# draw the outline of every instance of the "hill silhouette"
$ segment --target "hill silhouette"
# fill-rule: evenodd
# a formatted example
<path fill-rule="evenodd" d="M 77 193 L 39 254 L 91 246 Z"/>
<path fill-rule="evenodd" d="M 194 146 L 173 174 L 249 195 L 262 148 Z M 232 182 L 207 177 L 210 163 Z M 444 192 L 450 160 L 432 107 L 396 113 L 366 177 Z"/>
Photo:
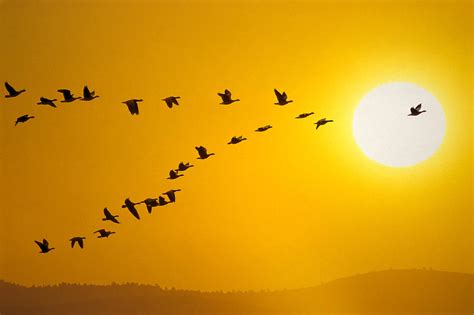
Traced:
<path fill-rule="evenodd" d="M 391 270 L 363 274 L 332 281 L 318 286 L 301 289 L 266 292 L 204 292 L 184 290 L 164 289 L 158 286 L 134 284 L 90 285 L 62 284 L 52 286 L 26 287 L 0 281 L 0 311 L 1 315 L 26 314 L 212 314 L 253 314 L 257 315 L 284 314 L 467 314 L 472 315 L 474 311 L 474 275 L 459 273 L 423 270 Z"/>

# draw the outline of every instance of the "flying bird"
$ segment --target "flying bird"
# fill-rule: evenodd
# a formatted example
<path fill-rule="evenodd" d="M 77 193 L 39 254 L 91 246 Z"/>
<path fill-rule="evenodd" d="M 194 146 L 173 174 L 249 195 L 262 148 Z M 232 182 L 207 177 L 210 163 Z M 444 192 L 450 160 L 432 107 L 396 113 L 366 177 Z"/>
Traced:
<path fill-rule="evenodd" d="M 37 105 L 48 105 L 55 108 L 58 107 L 53 103 L 58 100 L 56 99 L 49 99 L 44 97 L 40 97 L 40 102 L 37 103 Z"/>
<path fill-rule="evenodd" d="M 148 213 L 152 214 L 152 208 L 157 206 L 159 205 L 157 199 L 159 198 L 148 198 L 144 200 L 140 203 L 145 203 Z"/>
<path fill-rule="evenodd" d="M 169 107 L 167 108 L 172 108 L 174 104 L 175 105 L 179 105 L 178 100 L 181 97 L 177 96 L 171 96 L 164 99 L 162 99 L 166 104 Z"/>
<path fill-rule="evenodd" d="M 424 112 L 426 112 L 426 110 L 421 110 L 422 105 L 421 103 L 419 104 L 415 107 L 411 107 L 410 109 L 411 113 L 407 116 L 417 116 Z"/>
<path fill-rule="evenodd" d="M 270 125 L 265 125 L 267 126 L 260 127 L 255 130 L 255 132 L 263 132 L 273 127 Z"/>
<path fill-rule="evenodd" d="M 81 249 L 82 247 L 83 249 L 84 244 L 83 240 L 87 238 L 84 237 L 74 237 L 70 239 L 71 244 L 71 248 L 73 248 L 76 243 L 78 243 Z"/>
<path fill-rule="evenodd" d="M 178 172 L 174 170 L 170 170 L 169 175 L 170 176 L 166 179 L 176 179 L 184 175 L 181 174 L 178 174 Z"/>
<path fill-rule="evenodd" d="M 277 98 L 278 103 L 273 103 L 276 105 L 280 105 L 282 106 L 287 104 L 293 102 L 292 100 L 287 100 L 287 96 L 286 92 L 281 93 L 276 89 L 274 89 L 274 92 Z"/>
<path fill-rule="evenodd" d="M 41 249 L 40 253 L 47 253 L 56 248 L 50 248 L 49 246 L 49 242 L 45 239 L 44 238 L 42 242 L 40 242 L 35 240 L 35 242 L 39 247 Z"/>
<path fill-rule="evenodd" d="M 136 219 L 140 219 L 139 214 L 135 206 L 135 205 L 139 203 L 136 203 L 132 202 L 129 198 L 127 198 L 122 206 L 122 208 L 127 208 L 130 212 Z"/>
<path fill-rule="evenodd" d="M 245 140 L 246 140 L 248 139 L 241 136 L 237 136 L 239 137 L 233 136 L 235 137 L 230 138 L 232 139 L 227 143 L 230 144 L 237 144 Z"/>
<path fill-rule="evenodd" d="M 19 123 L 24 123 L 30 119 L 35 118 L 35 116 L 29 116 L 28 114 L 20 116 L 16 119 L 15 126 Z"/>
<path fill-rule="evenodd" d="M 105 217 L 101 219 L 103 220 L 101 221 L 111 221 L 118 224 L 120 223 L 116 218 L 120 216 L 118 215 L 112 215 L 110 211 L 106 208 L 104 208 L 103 212 Z"/>
<path fill-rule="evenodd" d="M 58 92 L 63 94 L 63 98 L 65 98 L 60 102 L 72 102 L 78 99 L 80 99 L 80 97 L 74 97 L 70 90 L 66 89 L 59 89 Z"/>
<path fill-rule="evenodd" d="M 172 189 L 168 191 L 162 194 L 162 195 L 166 195 L 168 198 L 170 203 L 175 202 L 176 198 L 175 193 L 181 191 L 181 189 Z"/>
<path fill-rule="evenodd" d="M 194 167 L 194 165 L 191 165 L 188 161 L 187 163 L 181 162 L 180 162 L 177 169 L 174 171 L 182 171 L 180 172 L 187 170 L 189 168 Z"/>
<path fill-rule="evenodd" d="M 105 229 L 101 229 L 96 231 L 93 233 L 97 233 L 101 234 L 96 238 L 108 238 L 111 234 L 115 234 L 115 232 L 111 231 L 106 231 Z"/>
<path fill-rule="evenodd" d="M 206 159 L 212 155 L 216 155 L 213 153 L 207 153 L 207 149 L 205 147 L 201 146 L 197 147 L 194 148 L 198 151 L 199 156 L 198 159 Z"/>
<path fill-rule="evenodd" d="M 223 105 L 228 105 L 234 103 L 232 102 L 240 101 L 240 99 L 232 99 L 232 93 L 227 89 L 223 92 L 225 93 L 218 93 L 218 97 L 219 95 L 222 99 L 222 103 L 219 103 Z"/>
<path fill-rule="evenodd" d="M 314 112 L 310 112 L 308 113 L 304 113 L 300 114 L 296 117 L 294 118 L 299 119 L 305 118 L 307 117 L 314 114 Z"/>
<path fill-rule="evenodd" d="M 25 89 L 20 90 L 18 91 L 14 88 L 7 82 L 4 83 L 6 89 L 9 94 L 5 95 L 6 99 L 7 98 L 15 97 L 26 91 Z"/>
<path fill-rule="evenodd" d="M 164 197 L 160 196 L 158 198 L 158 204 L 159 206 L 163 206 L 169 203 L 169 202 L 166 201 Z"/>
<path fill-rule="evenodd" d="M 317 129 L 321 126 L 327 124 L 329 122 L 333 122 L 333 120 L 328 120 L 325 118 L 319 120 L 315 123 L 313 123 L 317 125 L 316 128 Z"/>
<path fill-rule="evenodd" d="M 132 115 L 136 114 L 137 116 L 139 113 L 139 111 L 138 102 L 142 102 L 144 100 L 142 99 L 131 99 L 123 102 L 122 103 L 126 104 L 129 110 Z"/>
<path fill-rule="evenodd" d="M 83 92 L 83 96 L 81 100 L 84 101 L 90 101 L 94 99 L 95 98 L 100 97 L 97 95 L 95 95 L 95 91 L 93 91 L 91 92 L 87 86 L 84 86 Z"/>

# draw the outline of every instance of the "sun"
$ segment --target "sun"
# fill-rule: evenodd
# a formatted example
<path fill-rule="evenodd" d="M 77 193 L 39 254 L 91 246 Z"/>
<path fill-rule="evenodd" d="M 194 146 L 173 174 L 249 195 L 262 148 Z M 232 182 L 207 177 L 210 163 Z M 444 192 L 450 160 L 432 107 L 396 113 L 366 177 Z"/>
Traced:
<path fill-rule="evenodd" d="M 424 89 L 414 84 L 405 82 L 385 83 L 375 88 L 363 97 L 355 111 L 353 122 L 353 134 L 356 142 L 365 155 L 371 159 L 382 164 L 393 167 L 405 167 L 417 164 L 427 159 L 434 154 L 441 144 L 445 134 L 445 115 L 442 107 L 435 97 Z M 421 104 L 421 111 L 427 111 L 415 116 L 410 116 L 410 108 L 418 105 Z"/>

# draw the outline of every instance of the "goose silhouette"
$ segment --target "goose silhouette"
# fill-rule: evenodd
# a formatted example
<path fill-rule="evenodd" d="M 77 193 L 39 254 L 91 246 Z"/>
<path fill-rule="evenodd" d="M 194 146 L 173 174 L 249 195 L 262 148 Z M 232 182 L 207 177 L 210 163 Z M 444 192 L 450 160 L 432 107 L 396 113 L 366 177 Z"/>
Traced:
<path fill-rule="evenodd" d="M 16 119 L 15 126 L 19 123 L 24 123 L 29 120 L 33 118 L 35 118 L 35 116 L 30 116 L 27 114 L 21 116 Z"/>
<path fill-rule="evenodd" d="M 105 229 L 101 229 L 94 232 L 95 233 L 99 233 L 99 236 L 96 238 L 108 238 L 111 234 L 115 234 L 115 232 L 111 231 L 106 231 Z"/>
<path fill-rule="evenodd" d="M 83 96 L 81 100 L 84 101 L 90 101 L 94 99 L 95 98 L 100 97 L 97 95 L 95 95 L 95 91 L 92 91 L 92 93 L 86 85 L 83 90 Z"/>
<path fill-rule="evenodd" d="M 119 215 L 115 215 L 111 214 L 111 212 L 106 208 L 104 208 L 103 212 L 105 217 L 101 219 L 103 220 L 101 221 L 111 221 L 118 224 L 121 223 L 115 218 L 119 217 Z"/>
<path fill-rule="evenodd" d="M 179 105 L 178 100 L 181 97 L 177 96 L 172 96 L 162 99 L 170 109 L 174 106 L 172 105 Z"/>
<path fill-rule="evenodd" d="M 176 198 L 175 193 L 181 191 L 181 189 L 172 189 L 168 191 L 162 194 L 162 195 L 166 195 L 168 198 L 170 203 L 172 203 L 176 201 Z"/>
<path fill-rule="evenodd" d="M 191 165 L 188 161 L 187 163 L 181 162 L 180 162 L 177 169 L 175 170 L 176 172 L 181 171 L 181 172 L 186 170 L 192 167 L 194 167 L 194 165 Z"/>
<path fill-rule="evenodd" d="M 201 146 L 198 147 L 195 147 L 195 148 L 198 152 L 199 156 L 198 159 L 206 159 L 211 156 L 216 154 L 212 153 L 207 153 L 207 149 L 205 147 Z"/>
<path fill-rule="evenodd" d="M 170 170 L 169 173 L 169 177 L 166 179 L 176 179 L 184 175 L 182 174 L 178 174 L 178 172 L 174 170 Z"/>
<path fill-rule="evenodd" d="M 60 102 L 72 102 L 78 99 L 80 99 L 80 97 L 74 97 L 70 90 L 66 89 L 59 89 L 58 92 L 63 94 L 63 98 L 65 98 Z"/>
<path fill-rule="evenodd" d="M 232 93 L 227 89 L 223 92 L 225 93 L 218 93 L 218 97 L 219 95 L 222 99 L 222 101 L 220 104 L 224 105 L 228 105 L 234 103 L 232 102 L 240 101 L 240 99 L 232 99 Z"/>
<path fill-rule="evenodd" d="M 411 113 L 407 116 L 417 116 L 424 112 L 426 112 L 426 110 L 421 110 L 422 105 L 421 103 L 419 104 L 415 107 L 411 107 L 410 109 Z"/>
<path fill-rule="evenodd" d="M 58 107 L 53 103 L 58 100 L 56 99 L 49 99 L 44 97 L 40 97 L 40 102 L 37 103 L 37 105 L 48 105 L 55 108 Z"/>
<path fill-rule="evenodd" d="M 170 202 L 166 201 L 164 197 L 160 196 L 158 198 L 158 205 L 160 206 L 164 206 Z"/>
<path fill-rule="evenodd" d="M 321 126 L 326 124 L 330 122 L 333 122 L 333 120 L 328 120 L 325 118 L 318 120 L 315 124 L 317 125 L 316 128 L 317 129 Z"/>
<path fill-rule="evenodd" d="M 77 242 L 79 244 L 80 248 L 83 248 L 84 244 L 83 240 L 87 239 L 84 237 L 74 237 L 70 239 L 71 244 L 71 248 L 74 248 L 74 246 Z"/>
<path fill-rule="evenodd" d="M 49 246 L 49 242 L 45 239 L 44 238 L 42 242 L 38 241 L 35 240 L 35 242 L 39 247 L 41 251 L 39 252 L 42 253 L 47 253 L 56 248 L 50 248 Z"/>
<path fill-rule="evenodd" d="M 26 91 L 25 89 L 20 90 L 18 91 L 14 88 L 7 82 L 4 83 L 6 89 L 8 93 L 9 94 L 5 95 L 5 98 L 10 98 L 15 97 Z"/>
<path fill-rule="evenodd" d="M 132 215 L 137 219 L 141 219 L 140 218 L 139 214 L 135 206 L 137 203 L 132 202 L 128 197 L 124 202 L 124 205 L 122 205 L 122 208 L 127 208 Z"/>
<path fill-rule="evenodd" d="M 282 106 L 287 104 L 293 102 L 292 100 L 287 100 L 288 97 L 287 96 L 286 92 L 281 93 L 276 89 L 274 89 L 274 92 L 277 98 L 277 103 L 273 103 L 276 105 L 278 105 Z"/>
<path fill-rule="evenodd" d="M 140 203 L 144 203 L 146 206 L 148 213 L 152 214 L 152 208 L 157 206 L 159 205 L 157 201 L 158 198 L 148 198 L 144 200 Z"/>
<path fill-rule="evenodd" d="M 246 140 L 248 139 L 241 136 L 237 136 L 239 137 L 233 136 L 235 137 L 232 137 L 230 141 L 226 144 L 237 144 L 245 140 Z"/>
<path fill-rule="evenodd" d="M 136 114 L 137 116 L 139 113 L 139 111 L 138 102 L 142 102 L 144 100 L 142 99 L 131 99 L 121 103 L 126 104 L 129 110 L 132 115 Z"/>
<path fill-rule="evenodd" d="M 294 118 L 298 119 L 302 119 L 314 114 L 314 112 L 310 112 L 308 113 L 304 113 L 300 114 L 296 117 Z"/>
<path fill-rule="evenodd" d="M 260 127 L 255 130 L 255 132 L 263 132 L 267 130 L 272 128 L 272 126 L 270 125 L 265 125 L 267 126 Z"/>

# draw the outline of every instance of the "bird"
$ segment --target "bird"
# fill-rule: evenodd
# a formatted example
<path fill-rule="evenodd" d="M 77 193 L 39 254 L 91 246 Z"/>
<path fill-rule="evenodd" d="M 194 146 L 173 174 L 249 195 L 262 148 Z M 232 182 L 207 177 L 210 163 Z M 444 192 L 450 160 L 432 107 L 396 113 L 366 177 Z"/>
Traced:
<path fill-rule="evenodd" d="M 167 108 L 172 108 L 174 104 L 175 105 L 179 105 L 178 100 L 181 97 L 177 96 L 172 96 L 162 99 L 166 104 L 169 107 Z"/>
<path fill-rule="evenodd" d="M 144 200 L 140 203 L 145 203 L 148 213 L 152 214 L 152 208 L 157 206 L 159 205 L 157 201 L 158 198 L 148 198 Z"/>
<path fill-rule="evenodd" d="M 111 231 L 106 231 L 105 229 L 101 229 L 96 231 L 93 233 L 97 233 L 101 234 L 96 238 L 108 238 L 111 234 L 115 234 L 115 232 Z"/>
<path fill-rule="evenodd" d="M 183 176 L 183 174 L 178 174 L 178 172 L 174 170 L 170 170 L 169 173 L 169 177 L 166 179 L 177 179 L 179 177 Z"/>
<path fill-rule="evenodd" d="M 188 161 L 187 163 L 181 162 L 180 162 L 177 169 L 174 171 L 184 171 L 188 169 L 189 168 L 194 167 L 194 165 L 191 165 Z"/>
<path fill-rule="evenodd" d="M 126 198 L 123 206 L 122 204 L 122 208 L 127 208 L 130 212 L 135 218 L 140 219 L 139 214 L 135 206 L 137 203 L 132 202 L 128 197 L 127 200 Z"/>
<path fill-rule="evenodd" d="M 63 98 L 65 99 L 60 102 L 72 102 L 78 99 L 80 99 L 80 97 L 74 97 L 70 90 L 66 89 L 59 89 L 58 92 L 63 94 Z"/>
<path fill-rule="evenodd" d="M 37 103 L 37 105 L 48 105 L 55 108 L 58 107 L 53 103 L 58 100 L 56 99 L 49 99 L 44 97 L 40 97 L 40 102 Z"/>
<path fill-rule="evenodd" d="M 240 101 L 240 99 L 234 99 L 234 100 L 231 98 L 232 94 L 227 88 L 224 92 L 225 93 L 218 93 L 218 97 L 219 95 L 222 99 L 222 103 L 219 103 L 223 105 L 228 105 L 234 103 L 232 102 Z"/>
<path fill-rule="evenodd" d="M 199 156 L 198 159 L 206 159 L 212 155 L 216 155 L 213 153 L 207 153 L 207 149 L 205 147 L 201 146 L 197 147 L 194 148 L 198 151 Z"/>
<path fill-rule="evenodd" d="M 80 99 L 83 101 L 90 101 L 94 99 L 95 98 L 100 97 L 97 95 L 95 95 L 95 91 L 90 91 L 87 86 L 84 86 L 83 93 L 83 97 Z"/>
<path fill-rule="evenodd" d="M 304 113 L 300 114 L 296 117 L 294 118 L 299 119 L 305 118 L 307 117 L 314 114 L 314 112 L 310 112 L 308 113 Z"/>
<path fill-rule="evenodd" d="M 26 91 L 25 89 L 20 90 L 18 91 L 14 88 L 7 82 L 4 83 L 6 89 L 9 94 L 5 95 L 5 98 L 8 98 L 15 97 Z"/>
<path fill-rule="evenodd" d="M 325 118 L 319 120 L 315 123 L 313 123 L 317 125 L 316 128 L 317 130 L 320 126 L 324 125 L 329 122 L 333 122 L 333 120 L 328 120 Z"/>
<path fill-rule="evenodd" d="M 260 127 L 255 130 L 255 132 L 263 132 L 273 127 L 270 125 L 265 125 L 267 126 Z"/>
<path fill-rule="evenodd" d="M 293 102 L 292 100 L 287 100 L 287 96 L 286 92 L 281 93 L 276 89 L 274 89 L 274 92 L 277 98 L 278 103 L 273 103 L 276 105 L 280 105 L 282 106 L 287 104 Z"/>
<path fill-rule="evenodd" d="M 81 249 L 82 247 L 83 249 L 84 244 L 83 240 L 87 238 L 84 237 L 74 237 L 70 239 L 71 244 L 71 248 L 73 248 L 76 242 L 77 243 L 78 243 Z"/>
<path fill-rule="evenodd" d="M 237 136 L 239 137 L 233 136 L 235 137 L 230 138 L 232 139 L 227 143 L 230 144 L 237 144 L 245 140 L 246 140 L 248 139 L 241 136 Z"/>
<path fill-rule="evenodd" d="M 411 113 L 407 116 L 417 116 L 424 112 L 426 112 L 426 110 L 421 110 L 422 105 L 421 103 L 419 104 L 415 107 L 411 107 L 410 109 Z"/>
<path fill-rule="evenodd" d="M 169 198 L 169 202 L 175 202 L 176 198 L 175 193 L 181 191 L 181 189 L 172 189 L 168 191 L 162 194 L 163 195 L 165 195 Z"/>
<path fill-rule="evenodd" d="M 166 201 L 164 197 L 160 196 L 158 198 L 158 204 L 159 206 L 163 206 L 169 203 L 169 202 Z"/>
<path fill-rule="evenodd" d="M 35 118 L 35 116 L 30 116 L 27 114 L 21 116 L 16 119 L 15 126 L 19 123 L 24 123 L 30 119 Z"/>
<path fill-rule="evenodd" d="M 41 249 L 40 253 L 47 253 L 56 248 L 50 248 L 49 246 L 49 242 L 45 239 L 44 238 L 42 242 L 38 241 L 35 240 L 35 242 L 39 247 Z"/>
<path fill-rule="evenodd" d="M 106 208 L 104 208 L 103 212 L 105 217 L 101 219 L 103 220 L 101 221 L 111 221 L 118 224 L 120 223 L 116 218 L 120 216 L 118 215 L 112 215 L 110 211 Z"/>
<path fill-rule="evenodd" d="M 137 116 L 139 113 L 138 102 L 142 102 L 144 100 L 142 99 L 131 99 L 123 102 L 122 103 L 126 104 L 129 110 L 132 115 L 136 114 Z"/>

